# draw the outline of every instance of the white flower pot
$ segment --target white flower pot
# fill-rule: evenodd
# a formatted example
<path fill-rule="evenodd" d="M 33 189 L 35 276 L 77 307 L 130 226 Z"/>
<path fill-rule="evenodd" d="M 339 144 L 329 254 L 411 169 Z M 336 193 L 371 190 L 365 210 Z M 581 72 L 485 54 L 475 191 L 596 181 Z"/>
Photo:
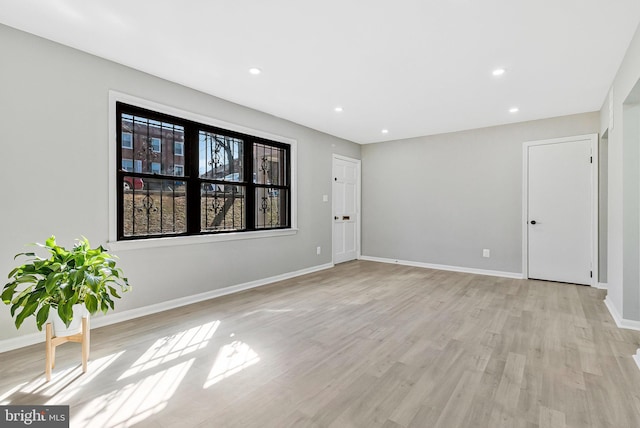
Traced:
<path fill-rule="evenodd" d="M 82 318 L 90 316 L 84 304 L 77 304 L 72 306 L 73 314 L 73 318 L 68 328 L 58 315 L 57 310 L 52 309 L 50 316 L 53 326 L 53 334 L 57 337 L 71 336 L 82 332 Z"/>

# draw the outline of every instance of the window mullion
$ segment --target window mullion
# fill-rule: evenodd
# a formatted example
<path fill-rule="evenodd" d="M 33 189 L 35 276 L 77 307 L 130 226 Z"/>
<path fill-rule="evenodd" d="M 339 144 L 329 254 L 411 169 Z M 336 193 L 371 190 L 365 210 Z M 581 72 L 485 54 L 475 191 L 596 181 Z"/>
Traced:
<path fill-rule="evenodd" d="M 187 232 L 190 234 L 200 234 L 201 220 L 200 182 L 199 175 L 199 128 L 194 124 L 188 122 L 185 126 L 185 142 L 184 146 L 185 170 L 188 171 L 187 176 Z"/>
<path fill-rule="evenodd" d="M 245 201 L 246 225 L 247 230 L 255 230 L 255 209 L 256 203 L 255 199 L 256 195 L 253 174 L 255 169 L 253 163 L 254 157 L 253 155 L 254 143 L 253 139 L 245 138 L 244 141 L 244 176 L 247 182 Z"/>
<path fill-rule="evenodd" d="M 117 209 L 117 232 L 118 240 L 124 236 L 124 190 L 123 186 L 124 174 L 122 170 L 122 126 L 121 109 L 120 105 L 116 105 L 116 182 L 116 188 L 118 204 Z M 133 134 L 132 136 L 132 145 L 133 143 Z"/>

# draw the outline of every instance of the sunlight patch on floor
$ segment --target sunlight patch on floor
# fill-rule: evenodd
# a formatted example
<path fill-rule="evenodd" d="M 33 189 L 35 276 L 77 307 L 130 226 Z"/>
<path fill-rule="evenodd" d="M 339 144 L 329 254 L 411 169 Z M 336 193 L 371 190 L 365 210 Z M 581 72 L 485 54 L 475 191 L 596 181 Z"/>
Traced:
<path fill-rule="evenodd" d="M 204 383 L 203 388 L 205 389 L 260 361 L 258 354 L 245 343 L 240 341 L 236 341 L 225 345 L 220 349 L 206 382 Z"/>
<path fill-rule="evenodd" d="M 209 341 L 213 337 L 221 322 L 217 320 L 181 332 L 170 336 L 166 336 L 158 340 L 126 371 L 117 380 L 124 379 L 146 370 L 150 369 L 206 347 Z"/>
<path fill-rule="evenodd" d="M 92 400 L 81 408 L 71 419 L 71 426 L 79 426 L 95 428 L 104 427 L 110 427 L 119 428 L 132 426 L 163 410 L 175 392 L 196 359 L 193 358 L 189 360 L 145 377 L 138 381 L 113 390 Z"/>
<path fill-rule="evenodd" d="M 90 360 L 88 363 L 87 373 L 81 375 L 76 382 L 70 384 L 61 381 L 53 384 L 52 389 L 47 391 L 47 394 L 54 397 L 46 403 L 51 405 L 64 404 L 68 404 L 71 398 L 97 378 L 101 373 L 121 356 L 126 352 L 121 350 L 120 352 L 94 360 Z M 81 374 L 81 367 L 75 367 L 72 373 Z M 56 381 L 55 377 L 52 381 Z M 75 380 L 75 377 L 70 378 Z"/>
<path fill-rule="evenodd" d="M 21 390 L 24 386 L 28 384 L 28 382 L 24 382 L 19 384 L 7 391 L 1 395 L 0 396 L 0 405 L 7 405 L 11 404 L 11 400 L 10 397 L 15 393 Z"/>
<path fill-rule="evenodd" d="M 32 394 L 44 397 L 53 397 L 45 404 L 64 404 L 84 386 L 88 385 L 95 377 L 103 371 L 126 351 L 122 351 L 118 353 L 113 354 L 94 360 L 88 362 L 87 374 L 83 374 L 81 365 L 76 365 L 62 369 L 54 369 L 51 382 L 47 382 L 43 370 L 42 375 L 32 382 L 25 382 L 18 385 L 0 396 L 0 405 L 12 404 L 12 396 L 16 395 L 21 396 Z"/>

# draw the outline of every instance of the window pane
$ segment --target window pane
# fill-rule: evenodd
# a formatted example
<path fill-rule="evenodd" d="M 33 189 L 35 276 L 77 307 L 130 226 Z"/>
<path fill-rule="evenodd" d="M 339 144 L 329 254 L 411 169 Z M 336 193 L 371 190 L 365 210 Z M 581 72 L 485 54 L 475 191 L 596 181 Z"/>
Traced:
<path fill-rule="evenodd" d="M 280 185 L 285 186 L 289 183 L 286 182 L 287 178 L 285 173 L 287 165 L 286 152 L 284 149 L 268 145 L 256 143 L 253 147 L 254 182 L 258 184 L 273 185 Z"/>
<path fill-rule="evenodd" d="M 185 143 L 176 141 L 174 144 L 174 154 L 176 155 L 183 156 L 184 154 L 184 144 Z"/>
<path fill-rule="evenodd" d="M 153 152 L 157 153 L 161 153 L 162 146 L 161 139 L 159 138 L 151 137 L 151 148 Z"/>
<path fill-rule="evenodd" d="M 122 135 L 122 140 L 121 145 L 123 149 L 132 149 L 133 147 L 133 143 L 132 134 L 129 132 L 123 132 Z"/>
<path fill-rule="evenodd" d="M 288 211 L 288 193 L 285 189 L 269 188 L 260 187 L 256 189 L 256 204 L 255 223 L 256 229 L 261 229 L 282 227 L 286 227 L 288 223 L 287 215 Z"/>
<path fill-rule="evenodd" d="M 123 198 L 123 231 L 125 237 L 151 235 L 168 235 L 186 232 L 186 185 L 184 181 L 152 179 L 144 179 L 136 177 L 125 176 L 123 180 L 124 193 Z"/>
<path fill-rule="evenodd" d="M 128 172 L 133 171 L 134 165 L 133 160 L 131 159 L 122 159 L 122 168 L 123 170 Z"/>
<path fill-rule="evenodd" d="M 244 182 L 243 169 L 243 140 L 223 135 L 203 131 L 199 131 L 199 177 L 204 178 L 240 182 Z"/>
<path fill-rule="evenodd" d="M 242 230 L 246 228 L 245 214 L 245 202 L 246 186 L 224 185 L 209 183 L 201 183 L 201 231 L 223 231 Z"/>
<path fill-rule="evenodd" d="M 172 123 L 164 122 L 140 116 L 125 114 L 121 114 L 122 159 L 133 159 L 134 168 L 126 170 L 144 173 L 153 173 L 167 175 L 175 175 L 175 165 L 184 165 L 184 127 Z M 130 143 L 124 142 L 130 138 Z M 176 152 L 177 146 L 181 152 Z"/>

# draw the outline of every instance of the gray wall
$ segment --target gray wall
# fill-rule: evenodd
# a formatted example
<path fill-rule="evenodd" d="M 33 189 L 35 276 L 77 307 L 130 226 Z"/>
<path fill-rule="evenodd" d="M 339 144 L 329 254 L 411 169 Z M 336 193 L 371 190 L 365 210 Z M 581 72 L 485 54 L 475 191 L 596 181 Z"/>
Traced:
<path fill-rule="evenodd" d="M 640 99 L 640 26 L 636 31 L 621 65 L 612 84 L 613 100 L 610 99 L 611 93 L 604 102 L 600 114 L 601 132 L 608 131 L 608 272 L 607 282 L 608 286 L 607 300 L 617 315 L 625 320 L 640 321 L 640 284 L 638 278 L 638 266 L 640 262 L 636 256 L 638 252 L 638 226 L 632 222 L 638 218 L 638 186 L 637 179 L 640 168 L 640 161 L 638 157 L 638 126 L 640 119 L 634 111 Z M 613 127 L 610 123 L 610 104 L 613 108 Z"/>
<path fill-rule="evenodd" d="M 623 172 L 623 282 L 624 286 L 623 313 L 625 318 L 636 320 L 640 319 L 640 198 L 640 103 L 634 102 L 623 107 L 623 162 L 622 166 Z M 633 96 L 640 95 L 640 81 L 632 91 Z"/>
<path fill-rule="evenodd" d="M 188 111 L 274 134 L 296 139 L 298 143 L 298 234 L 291 236 L 125 251 L 120 252 L 121 264 L 135 289 L 117 304 L 118 310 L 127 310 L 325 264 L 331 263 L 331 204 L 322 202 L 322 195 L 331 193 L 332 152 L 360 159 L 360 146 L 184 87 L 31 35 L 0 25 L 0 51 L 3 57 L 0 72 L 0 108 L 3 163 L 0 174 L 4 196 L 0 224 L 0 274 L 6 275 L 14 265 L 13 255 L 24 250 L 24 243 L 42 241 L 54 233 L 62 244 L 71 245 L 74 237 L 87 236 L 94 245 L 103 244 L 108 240 L 108 190 L 109 186 L 108 133 L 108 90 L 114 90 Z M 0 340 L 36 331 L 29 321 L 17 333 L 6 306 L 0 313 Z M 322 246 L 322 255 L 316 256 L 316 246 Z"/>
<path fill-rule="evenodd" d="M 599 279 L 599 283 L 607 284 L 607 272 L 608 266 L 607 262 L 608 240 L 608 150 L 608 136 L 604 135 L 600 138 L 599 145 L 599 219 L 599 267 L 598 271 Z"/>
<path fill-rule="evenodd" d="M 596 112 L 420 138 L 362 146 L 363 183 L 362 230 L 362 254 L 368 256 L 514 273 L 522 273 L 522 142 L 598 132 L 600 115 Z M 482 258 L 482 249 L 491 249 L 491 258 Z"/>

